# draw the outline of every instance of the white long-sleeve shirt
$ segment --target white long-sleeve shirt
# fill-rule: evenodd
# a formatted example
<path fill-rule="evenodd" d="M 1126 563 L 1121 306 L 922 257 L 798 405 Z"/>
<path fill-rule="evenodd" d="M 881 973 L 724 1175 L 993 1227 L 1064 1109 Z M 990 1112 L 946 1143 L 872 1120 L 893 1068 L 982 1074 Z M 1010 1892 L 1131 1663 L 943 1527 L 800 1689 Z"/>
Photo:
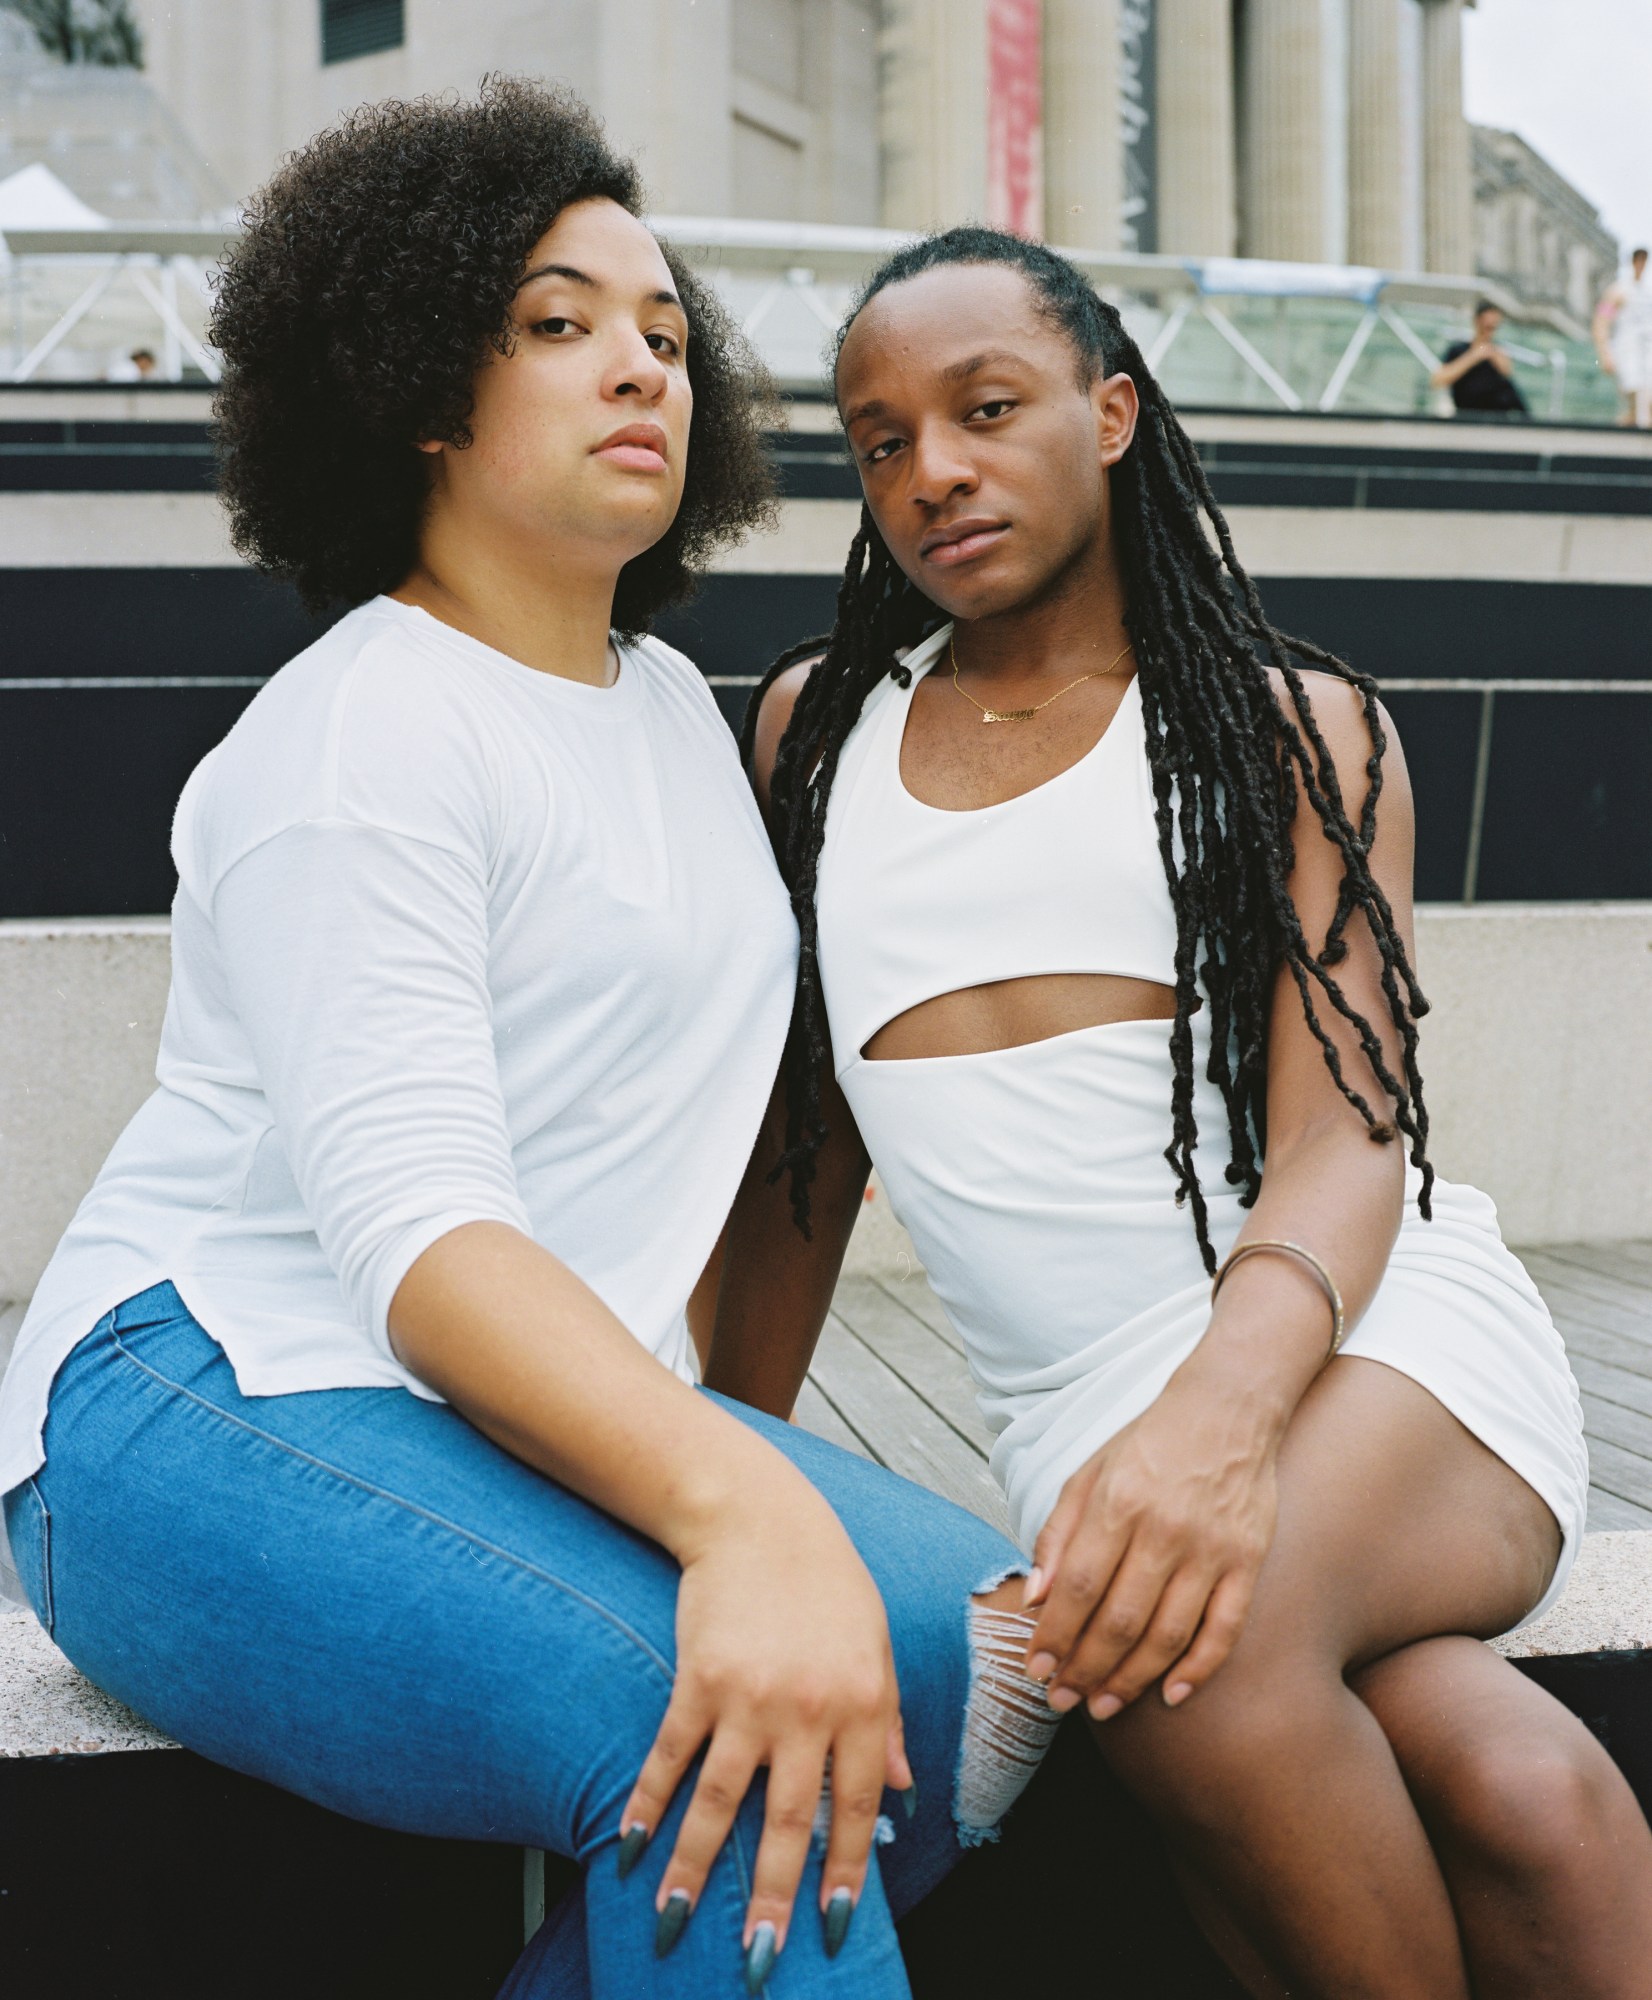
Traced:
<path fill-rule="evenodd" d="M 0 1393 L 0 1493 L 39 1467 L 50 1383 L 69 1350 L 117 1303 L 166 1278 L 227 1353 L 244 1394 L 392 1384 L 433 1396 L 391 1353 L 385 1320 L 393 1293 L 415 1259 L 445 1232 L 473 1219 L 510 1223 L 562 1258 L 667 1367 L 690 1373 L 684 1305 L 721 1228 L 749 1154 L 786 1032 L 795 968 L 796 928 L 728 731 L 693 664 L 654 639 L 621 648 L 618 680 L 606 690 L 539 672 L 383 597 L 356 610 L 275 676 L 187 781 L 174 824 L 173 972 L 153 1094 L 125 1130 L 42 1278 Z"/>

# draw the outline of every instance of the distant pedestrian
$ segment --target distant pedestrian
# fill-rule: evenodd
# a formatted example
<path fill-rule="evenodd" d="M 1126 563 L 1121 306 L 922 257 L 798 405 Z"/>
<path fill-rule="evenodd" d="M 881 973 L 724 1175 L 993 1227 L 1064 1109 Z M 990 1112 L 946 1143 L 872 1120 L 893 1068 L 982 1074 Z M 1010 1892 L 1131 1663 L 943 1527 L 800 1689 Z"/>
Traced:
<path fill-rule="evenodd" d="M 154 352 L 146 347 L 139 347 L 110 365 L 105 379 L 112 382 L 131 383 L 153 380 L 156 376 L 158 365 Z"/>
<path fill-rule="evenodd" d="M 1630 277 L 1617 279 L 1606 291 L 1594 315 L 1593 333 L 1602 368 L 1616 377 L 1623 400 L 1619 423 L 1652 429 L 1652 282 L 1647 281 L 1648 249 L 1639 247 L 1632 252 Z"/>
<path fill-rule="evenodd" d="M 1475 307 L 1473 339 L 1451 343 L 1430 380 L 1435 389 L 1449 388 L 1457 412 L 1472 415 L 1530 416 L 1530 410 L 1513 378 L 1514 359 L 1495 341 L 1504 316 L 1500 308 L 1484 299 Z"/>

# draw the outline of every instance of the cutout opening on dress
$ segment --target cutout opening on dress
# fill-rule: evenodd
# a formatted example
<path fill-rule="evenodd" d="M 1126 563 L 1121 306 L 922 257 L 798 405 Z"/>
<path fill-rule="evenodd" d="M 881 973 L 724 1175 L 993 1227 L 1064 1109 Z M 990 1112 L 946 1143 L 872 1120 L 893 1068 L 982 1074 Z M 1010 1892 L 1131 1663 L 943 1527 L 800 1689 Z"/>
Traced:
<path fill-rule="evenodd" d="M 1175 990 L 1166 983 L 1126 974 L 1075 972 L 1034 974 L 972 984 L 926 998 L 892 1017 L 867 1036 L 859 1051 L 862 1060 L 883 1062 L 990 1053 L 1032 1045 L 1094 1027 L 1174 1018 Z"/>

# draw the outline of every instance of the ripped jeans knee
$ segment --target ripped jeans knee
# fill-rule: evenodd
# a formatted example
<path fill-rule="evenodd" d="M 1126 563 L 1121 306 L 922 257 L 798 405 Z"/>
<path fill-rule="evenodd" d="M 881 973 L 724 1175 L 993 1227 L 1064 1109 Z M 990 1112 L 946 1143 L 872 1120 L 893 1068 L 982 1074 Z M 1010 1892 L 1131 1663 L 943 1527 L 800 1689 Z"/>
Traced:
<path fill-rule="evenodd" d="M 1035 1773 L 1063 1718 L 1048 1706 L 1046 1690 L 1025 1674 L 1025 1660 L 1036 1620 L 1031 1614 L 1000 1609 L 972 1598 L 968 1608 L 971 1672 L 954 1799 L 954 1817 L 960 1842 L 968 1848 L 997 1838 L 999 1823 Z"/>

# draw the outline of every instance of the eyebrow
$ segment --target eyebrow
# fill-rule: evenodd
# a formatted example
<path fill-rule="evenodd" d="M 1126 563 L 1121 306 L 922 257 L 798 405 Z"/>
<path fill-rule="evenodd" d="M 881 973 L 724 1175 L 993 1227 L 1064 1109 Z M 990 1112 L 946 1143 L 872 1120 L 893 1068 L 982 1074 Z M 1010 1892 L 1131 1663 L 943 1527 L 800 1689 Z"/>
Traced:
<path fill-rule="evenodd" d="M 940 371 L 938 379 L 946 387 L 956 386 L 991 368 L 1023 365 L 1023 358 L 1012 351 L 1000 349 L 987 351 L 948 365 Z M 879 399 L 870 399 L 853 406 L 845 412 L 841 420 L 845 429 L 858 422 L 877 419 L 889 415 L 890 405 Z"/>
<path fill-rule="evenodd" d="M 537 267 L 525 274 L 518 284 L 518 291 L 538 278 L 555 276 L 593 290 L 603 289 L 601 282 L 576 267 L 554 263 Z M 672 306 L 687 313 L 675 291 L 663 288 L 647 295 L 646 303 Z"/>
<path fill-rule="evenodd" d="M 939 379 L 948 386 L 955 386 L 986 370 L 997 367 L 1023 365 L 1023 358 L 1012 351 L 1002 349 L 988 351 L 949 365 L 941 370 Z"/>

